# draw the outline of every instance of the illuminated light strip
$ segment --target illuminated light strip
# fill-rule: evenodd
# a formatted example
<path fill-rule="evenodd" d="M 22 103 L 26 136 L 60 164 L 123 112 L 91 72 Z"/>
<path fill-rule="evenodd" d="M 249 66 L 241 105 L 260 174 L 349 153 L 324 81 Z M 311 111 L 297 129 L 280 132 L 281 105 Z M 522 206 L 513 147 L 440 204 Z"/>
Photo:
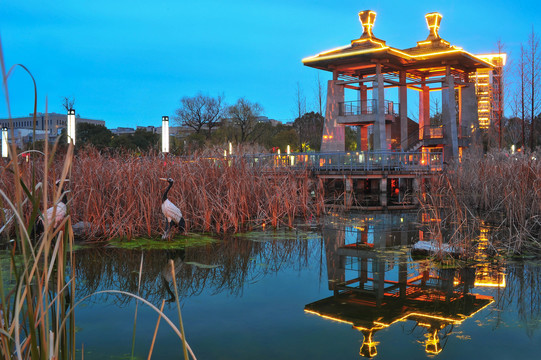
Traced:
<path fill-rule="evenodd" d="M 475 55 L 478 57 L 482 59 L 486 59 L 491 62 L 492 62 L 492 59 L 497 58 L 501 59 L 502 61 L 502 66 L 505 66 L 507 58 L 507 54 L 505 53 L 500 53 L 498 54 L 487 54 Z M 496 64 L 493 65 L 497 66 Z"/>
<path fill-rule="evenodd" d="M 345 54 L 341 54 L 322 56 L 317 55 L 310 57 L 302 59 L 303 64 L 304 63 L 322 60 L 326 60 L 336 58 L 348 57 L 361 54 L 375 52 L 385 50 L 391 48 L 387 46 L 384 47 L 376 49 L 369 49 L 356 51 Z"/>
<path fill-rule="evenodd" d="M 317 315 L 323 318 L 335 321 L 341 323 L 343 323 L 348 324 L 353 326 L 353 322 L 343 320 L 329 316 L 321 314 L 317 312 L 310 310 L 304 309 L 304 311 L 308 313 Z"/>
<path fill-rule="evenodd" d="M 476 282 L 475 281 L 474 286 L 479 287 L 506 287 L 506 283 L 505 276 L 502 276 L 503 278 L 501 282 L 502 283 L 486 283 Z"/>
<path fill-rule="evenodd" d="M 370 42 L 374 44 L 379 45 L 383 47 L 385 46 L 383 41 L 377 41 L 370 38 L 366 38 L 364 39 L 360 39 L 354 40 L 351 42 L 356 44 L 359 43 Z"/>
<path fill-rule="evenodd" d="M 350 47 L 352 45 L 346 45 L 344 46 L 338 47 L 333 49 L 327 50 L 317 55 L 312 56 L 312 57 L 321 55 L 325 55 L 339 50 L 345 49 Z"/>

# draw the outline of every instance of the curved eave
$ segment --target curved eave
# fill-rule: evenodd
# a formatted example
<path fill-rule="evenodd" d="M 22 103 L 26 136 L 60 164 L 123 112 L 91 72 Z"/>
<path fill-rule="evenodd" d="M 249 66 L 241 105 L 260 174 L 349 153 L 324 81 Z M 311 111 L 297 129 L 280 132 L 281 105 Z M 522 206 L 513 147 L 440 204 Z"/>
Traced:
<path fill-rule="evenodd" d="M 369 55 L 374 55 L 374 58 L 386 58 L 393 59 L 400 62 L 405 62 L 414 58 L 404 53 L 400 54 L 400 51 L 391 47 L 387 46 L 368 48 L 350 51 L 344 51 L 352 48 L 349 45 L 344 47 L 328 51 L 302 59 L 302 63 L 307 66 L 323 69 L 327 69 L 329 65 L 336 63 L 351 62 L 357 60 L 361 60 L 368 63 L 370 61 L 365 57 Z"/>
<path fill-rule="evenodd" d="M 325 70 L 330 70 L 331 66 L 339 64 L 352 63 L 356 61 L 368 63 L 370 59 L 366 58 L 386 58 L 402 64 L 409 68 L 414 68 L 421 65 L 435 61 L 440 61 L 448 59 L 457 60 L 467 60 L 465 61 L 459 61 L 461 67 L 474 68 L 494 68 L 493 64 L 474 55 L 458 47 L 453 47 L 445 49 L 435 49 L 416 54 L 386 46 L 360 49 L 351 51 L 352 47 L 350 45 L 334 49 L 312 56 L 302 59 L 302 63 L 307 66 Z"/>

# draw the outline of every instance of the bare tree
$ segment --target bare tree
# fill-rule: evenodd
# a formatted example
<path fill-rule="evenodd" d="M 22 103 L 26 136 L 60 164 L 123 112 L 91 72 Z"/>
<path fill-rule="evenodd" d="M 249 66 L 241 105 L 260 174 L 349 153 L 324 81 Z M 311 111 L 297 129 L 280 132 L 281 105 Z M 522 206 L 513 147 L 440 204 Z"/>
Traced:
<path fill-rule="evenodd" d="M 520 101 L 521 112 L 522 130 L 522 147 L 524 148 L 526 147 L 525 128 L 525 84 L 526 79 L 525 76 L 525 58 L 524 60 L 525 53 L 523 44 L 521 44 L 521 51 L 519 69 L 520 82 L 521 86 Z"/>
<path fill-rule="evenodd" d="M 533 151 L 534 146 L 535 124 L 536 115 L 539 111 L 541 103 L 541 98 L 538 91 L 540 72 L 540 66 L 539 40 L 532 25 L 532 31 L 528 40 L 528 47 L 526 51 L 527 71 L 527 75 L 529 88 L 528 101 L 530 109 L 529 108 L 530 122 L 530 147 Z"/>
<path fill-rule="evenodd" d="M 506 78 L 506 72 L 504 69 L 504 65 L 500 55 L 504 53 L 504 45 L 499 38 L 497 42 L 496 47 L 499 56 L 498 59 L 494 65 L 496 65 L 493 75 L 493 85 L 496 94 L 495 98 L 496 102 L 492 105 L 495 107 L 496 117 L 498 136 L 498 146 L 500 150 L 502 146 L 502 137 L 503 139 L 502 130 L 502 122 L 504 107 L 504 86 Z"/>
<path fill-rule="evenodd" d="M 74 108 L 75 100 L 75 98 L 73 97 L 64 97 L 62 101 L 62 105 L 66 112 L 69 110 Z"/>
<path fill-rule="evenodd" d="M 240 142 L 245 142 L 254 132 L 256 128 L 258 115 L 259 117 L 263 110 L 261 105 L 257 103 L 253 103 L 241 97 L 236 103 L 228 108 L 228 115 L 233 123 L 240 131 Z"/>
<path fill-rule="evenodd" d="M 194 129 L 196 133 L 200 133 L 205 126 L 208 131 L 206 137 L 210 137 L 212 129 L 219 124 L 225 109 L 225 105 L 223 99 L 223 95 L 212 97 L 199 93 L 191 98 L 186 96 L 180 99 L 181 106 L 175 112 L 175 120 L 181 125 L 187 126 Z"/>
<path fill-rule="evenodd" d="M 301 89 L 300 84 L 298 81 L 296 85 L 295 100 L 295 106 L 294 110 L 296 118 L 300 118 L 305 112 L 306 114 L 306 98 L 303 93 Z"/>
<path fill-rule="evenodd" d="M 319 110 L 318 113 L 323 116 L 322 110 L 323 112 L 324 94 L 324 90 L 320 77 L 319 73 L 318 71 L 316 82 L 315 92 L 316 100 L 316 104 Z"/>

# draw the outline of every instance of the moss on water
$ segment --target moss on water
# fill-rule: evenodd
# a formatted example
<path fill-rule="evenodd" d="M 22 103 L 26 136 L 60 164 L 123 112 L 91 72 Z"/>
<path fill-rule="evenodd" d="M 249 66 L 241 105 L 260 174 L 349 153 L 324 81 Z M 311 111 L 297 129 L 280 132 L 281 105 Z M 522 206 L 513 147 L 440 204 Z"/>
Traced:
<path fill-rule="evenodd" d="M 188 247 L 203 246 L 220 241 L 217 239 L 205 234 L 189 234 L 185 236 L 182 235 L 176 236 L 168 240 L 163 240 L 160 238 L 133 238 L 129 240 L 124 238 L 113 239 L 109 241 L 109 246 L 112 247 L 133 250 L 163 250 L 184 249 Z"/>
<path fill-rule="evenodd" d="M 315 233 L 306 232 L 297 230 L 280 230 L 276 231 L 255 231 L 235 234 L 233 237 L 256 242 L 279 241 L 284 241 L 302 239 L 308 239 L 316 237 Z"/>

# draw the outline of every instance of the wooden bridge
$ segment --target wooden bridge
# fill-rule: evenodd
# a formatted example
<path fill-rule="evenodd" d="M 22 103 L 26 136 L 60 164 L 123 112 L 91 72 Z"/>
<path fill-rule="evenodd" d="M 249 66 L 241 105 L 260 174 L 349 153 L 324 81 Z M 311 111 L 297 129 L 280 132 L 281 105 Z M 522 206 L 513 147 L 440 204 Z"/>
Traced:
<path fill-rule="evenodd" d="M 317 184 L 316 191 L 322 191 L 327 205 L 334 207 L 342 207 L 346 209 L 384 210 L 391 209 L 408 209 L 417 207 L 416 196 L 424 179 L 437 175 L 443 168 L 443 153 L 414 152 L 365 151 L 357 152 L 301 153 L 279 154 L 257 154 L 243 155 L 249 166 L 306 170 L 310 171 Z"/>

